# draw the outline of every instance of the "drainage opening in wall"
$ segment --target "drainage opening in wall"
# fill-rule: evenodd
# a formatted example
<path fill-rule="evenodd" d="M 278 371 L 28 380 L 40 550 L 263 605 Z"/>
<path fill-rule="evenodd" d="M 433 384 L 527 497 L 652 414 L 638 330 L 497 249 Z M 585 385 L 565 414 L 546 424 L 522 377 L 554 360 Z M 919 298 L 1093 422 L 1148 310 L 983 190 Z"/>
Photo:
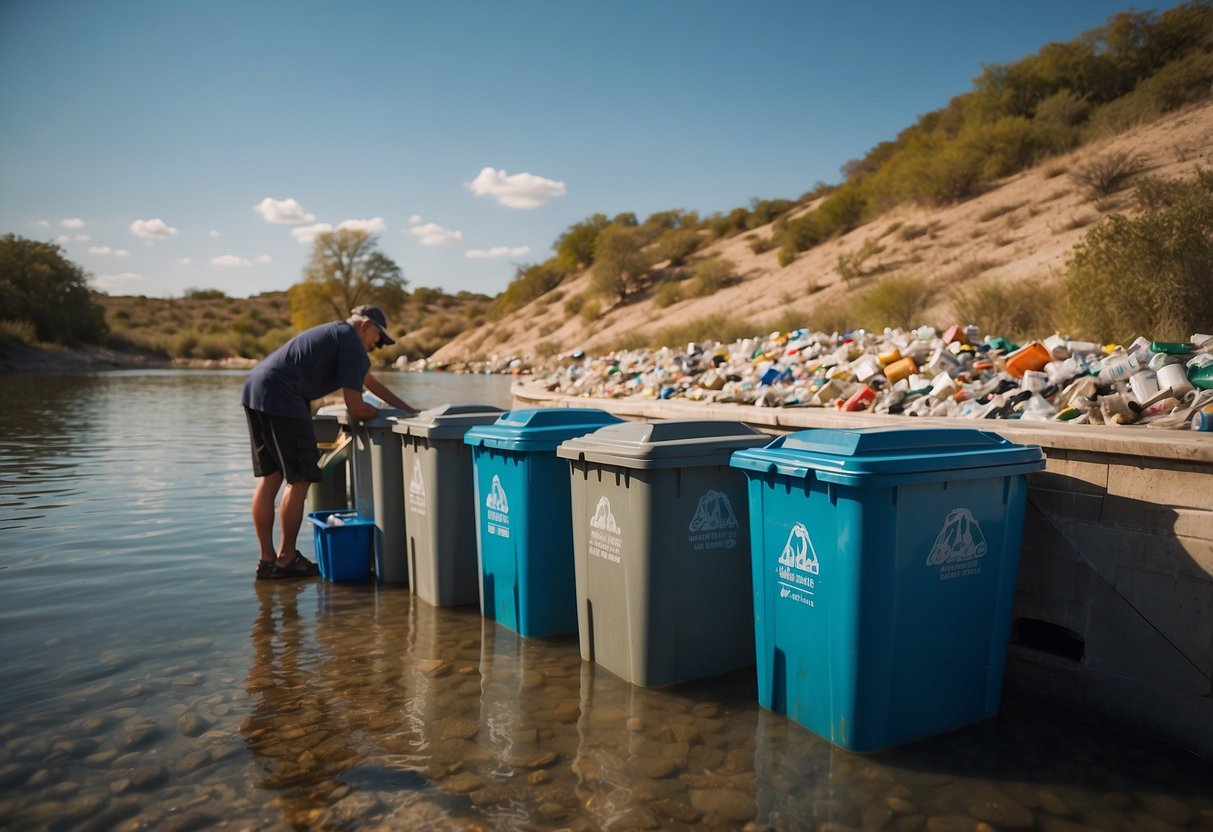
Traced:
<path fill-rule="evenodd" d="M 1078 662 L 1082 660 L 1085 650 L 1085 644 L 1083 638 L 1072 630 L 1053 623 L 1031 618 L 1020 618 L 1013 623 L 1011 643 L 1015 645 Z"/>

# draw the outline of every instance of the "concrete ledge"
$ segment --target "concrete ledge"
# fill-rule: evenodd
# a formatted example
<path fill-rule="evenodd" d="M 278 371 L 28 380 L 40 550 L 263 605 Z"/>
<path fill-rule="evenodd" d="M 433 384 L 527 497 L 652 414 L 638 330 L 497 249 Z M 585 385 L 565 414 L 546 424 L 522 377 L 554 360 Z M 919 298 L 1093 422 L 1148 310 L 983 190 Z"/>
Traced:
<path fill-rule="evenodd" d="M 1138 732 L 1154 735 L 1213 759 L 1213 435 L 1137 427 L 1072 425 L 846 413 L 824 408 L 776 408 L 635 398 L 595 399 L 548 392 L 533 384 L 520 383 L 511 388 L 516 407 L 597 407 L 628 419 L 715 419 L 741 421 L 773 435 L 813 427 L 973 427 L 991 431 L 1014 442 L 1040 446 L 1046 456 L 1046 470 L 1029 476 L 1028 506 L 1016 593 L 1007 683 L 1030 689 L 1058 703 L 1097 711 Z"/>
<path fill-rule="evenodd" d="M 814 427 L 845 428 L 886 426 L 907 427 L 917 426 L 974 427 L 995 432 L 1016 443 L 1038 445 L 1043 448 L 1112 453 L 1213 464 L 1213 435 L 1129 426 L 1066 425 L 1061 423 L 947 418 L 916 418 L 883 414 L 847 413 L 820 407 L 786 408 L 767 408 L 741 404 L 699 403 L 680 399 L 661 400 L 638 397 L 607 399 L 581 397 L 547 391 L 534 384 L 520 382 L 512 386 L 511 392 L 517 407 L 598 407 L 624 417 L 642 419 L 709 418 L 741 421 L 772 432 L 785 432 Z"/>

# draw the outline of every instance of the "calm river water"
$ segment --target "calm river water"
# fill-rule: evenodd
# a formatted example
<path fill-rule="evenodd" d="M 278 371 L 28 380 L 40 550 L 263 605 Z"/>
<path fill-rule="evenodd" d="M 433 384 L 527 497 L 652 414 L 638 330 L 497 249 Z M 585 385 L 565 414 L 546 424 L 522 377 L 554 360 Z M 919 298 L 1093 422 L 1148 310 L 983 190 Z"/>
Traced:
<path fill-rule="evenodd" d="M 664 690 L 639 689 L 580 661 L 576 639 L 524 640 L 480 617 L 476 607 L 442 611 L 411 599 L 406 590 L 300 582 L 254 582 L 256 551 L 247 509 L 252 482 L 237 372 L 137 371 L 71 375 L 0 375 L 0 827 L 18 829 L 354 829 L 644 829 L 917 830 L 1036 829 L 1213 830 L 1213 766 L 1190 756 L 1024 700 L 1006 699 L 997 720 L 877 756 L 844 753 L 757 706 L 752 671 Z M 509 406 L 508 379 L 499 376 L 385 375 L 389 384 L 417 406 L 475 400 Z M 312 552 L 306 528 L 300 548 Z"/>

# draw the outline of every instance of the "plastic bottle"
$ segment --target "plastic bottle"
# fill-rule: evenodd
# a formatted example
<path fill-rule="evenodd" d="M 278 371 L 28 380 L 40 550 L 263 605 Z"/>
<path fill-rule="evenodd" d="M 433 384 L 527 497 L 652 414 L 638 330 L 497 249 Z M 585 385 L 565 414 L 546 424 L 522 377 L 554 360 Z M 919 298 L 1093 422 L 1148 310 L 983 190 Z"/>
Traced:
<path fill-rule="evenodd" d="M 1142 368 L 1143 364 L 1136 353 L 1116 353 L 1104 359 L 1098 377 L 1101 382 L 1107 384 L 1127 379 Z"/>
<path fill-rule="evenodd" d="M 1202 408 L 1192 415 L 1191 426 L 1192 430 L 1203 432 L 1213 432 L 1213 403 Z"/>

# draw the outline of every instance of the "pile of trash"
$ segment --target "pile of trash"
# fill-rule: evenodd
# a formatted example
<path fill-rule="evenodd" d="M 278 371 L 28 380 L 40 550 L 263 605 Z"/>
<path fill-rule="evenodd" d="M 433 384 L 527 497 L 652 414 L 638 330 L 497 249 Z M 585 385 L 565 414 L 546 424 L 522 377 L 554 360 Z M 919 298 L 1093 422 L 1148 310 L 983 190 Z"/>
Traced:
<path fill-rule="evenodd" d="M 744 404 L 762 407 L 818 407 L 917 416 L 1056 421 L 1074 424 L 1145 425 L 1156 428 L 1213 430 L 1213 335 L 1195 334 L 1187 343 L 1136 340 L 1127 347 L 1070 340 L 1058 334 L 1019 346 L 1002 337 L 981 338 L 977 327 L 956 325 L 941 333 L 931 327 L 824 334 L 801 329 L 727 343 L 689 343 L 685 349 L 619 351 L 595 358 L 576 351 L 537 373 L 534 383 L 551 392 L 598 398 L 644 397 Z"/>

